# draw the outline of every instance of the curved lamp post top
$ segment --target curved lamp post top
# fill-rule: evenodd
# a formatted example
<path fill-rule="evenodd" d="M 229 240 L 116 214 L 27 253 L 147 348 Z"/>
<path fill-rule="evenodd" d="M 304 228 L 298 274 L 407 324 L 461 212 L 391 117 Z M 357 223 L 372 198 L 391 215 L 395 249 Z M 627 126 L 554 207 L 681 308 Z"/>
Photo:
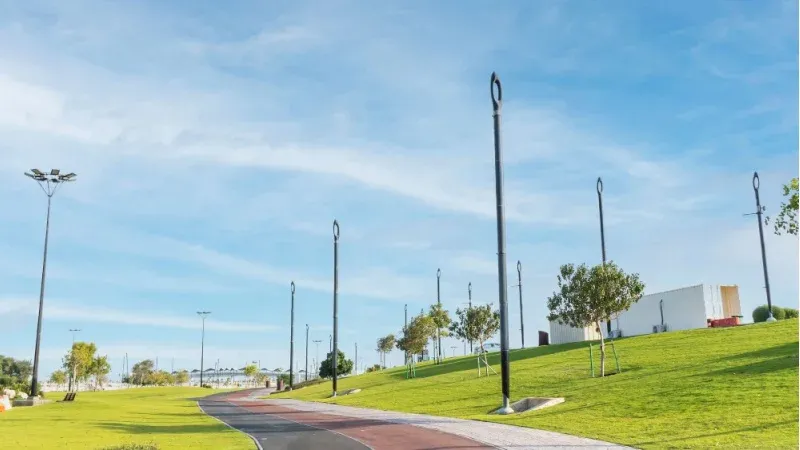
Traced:
<path fill-rule="evenodd" d="M 338 221 L 336 220 L 334 220 L 333 225 L 333 232 L 334 240 L 338 241 L 340 232 L 339 227 Z"/>
<path fill-rule="evenodd" d="M 295 284 L 293 280 L 290 284 L 291 292 L 293 295 L 295 292 Z"/>
<path fill-rule="evenodd" d="M 498 75 L 494 71 L 491 76 L 490 83 L 490 88 L 492 101 L 493 105 L 493 109 L 495 113 L 499 112 L 502 106 L 502 88 L 500 80 Z"/>
<path fill-rule="evenodd" d="M 753 187 L 755 191 L 758 191 L 759 189 L 760 184 L 760 180 L 759 176 L 757 172 L 755 172 L 754 171 L 752 183 L 753 181 Z"/>
<path fill-rule="evenodd" d="M 599 177 L 597 179 L 597 190 L 598 194 L 602 194 L 603 190 L 603 184 L 602 179 L 603 178 Z"/>

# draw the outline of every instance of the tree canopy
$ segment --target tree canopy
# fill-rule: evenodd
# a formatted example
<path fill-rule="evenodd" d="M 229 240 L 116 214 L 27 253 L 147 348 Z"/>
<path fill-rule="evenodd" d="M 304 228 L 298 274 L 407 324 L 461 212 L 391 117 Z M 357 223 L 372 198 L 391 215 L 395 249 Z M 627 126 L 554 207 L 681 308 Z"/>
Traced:
<path fill-rule="evenodd" d="M 340 350 L 338 350 L 337 367 L 336 365 L 337 372 L 337 376 L 348 374 L 353 370 L 353 361 L 346 359 L 345 354 Z M 333 352 L 328 352 L 326 359 L 321 362 L 319 370 L 319 376 L 322 378 L 329 378 L 333 376 L 332 369 Z"/>
<path fill-rule="evenodd" d="M 32 373 L 32 366 L 29 360 L 18 360 L 11 357 L 0 355 L 0 389 L 5 388 L 28 392 L 30 388 L 28 380 Z M 41 391 L 37 387 L 37 392 Z"/>
<path fill-rule="evenodd" d="M 435 336 L 436 326 L 432 318 L 428 315 L 421 314 L 412 318 L 407 327 L 404 327 L 402 337 L 397 340 L 396 345 L 399 349 L 411 354 L 421 354 L 431 337 Z"/>
<path fill-rule="evenodd" d="M 642 297 L 644 285 L 639 279 L 638 274 L 627 274 L 612 261 L 589 268 L 584 263 L 577 267 L 572 264 L 562 265 L 558 277 L 558 291 L 554 292 L 547 300 L 549 311 L 548 320 L 579 328 L 592 326 L 600 332 L 601 364 L 601 376 L 604 376 L 605 345 L 602 333 L 601 321 L 608 320 L 625 311 Z"/>
<path fill-rule="evenodd" d="M 498 310 L 492 310 L 492 304 L 486 305 L 476 305 L 471 308 L 457 309 L 456 312 L 457 320 L 450 325 L 450 330 L 454 335 L 460 339 L 478 343 L 483 353 L 485 342 L 497 333 L 500 327 L 500 316 Z"/>
<path fill-rule="evenodd" d="M 792 178 L 788 184 L 783 185 L 783 196 L 787 199 L 781 203 L 781 208 L 779 213 L 774 220 L 774 228 L 775 234 L 780 235 L 785 233 L 797 236 L 798 232 L 798 209 L 800 201 L 798 178 Z M 770 219 L 768 216 L 765 221 L 768 223 Z"/>

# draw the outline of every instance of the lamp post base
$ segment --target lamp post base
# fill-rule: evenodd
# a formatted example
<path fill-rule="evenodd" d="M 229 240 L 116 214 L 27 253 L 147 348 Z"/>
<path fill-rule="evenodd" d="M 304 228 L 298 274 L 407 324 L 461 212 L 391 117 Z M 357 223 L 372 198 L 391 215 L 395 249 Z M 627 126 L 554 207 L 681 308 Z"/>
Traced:
<path fill-rule="evenodd" d="M 767 317 L 766 322 L 775 322 L 777 321 L 771 313 L 768 318 Z"/>
<path fill-rule="evenodd" d="M 506 415 L 513 414 L 516 412 L 509 406 L 504 406 L 494 411 L 494 414 L 502 415 Z"/>

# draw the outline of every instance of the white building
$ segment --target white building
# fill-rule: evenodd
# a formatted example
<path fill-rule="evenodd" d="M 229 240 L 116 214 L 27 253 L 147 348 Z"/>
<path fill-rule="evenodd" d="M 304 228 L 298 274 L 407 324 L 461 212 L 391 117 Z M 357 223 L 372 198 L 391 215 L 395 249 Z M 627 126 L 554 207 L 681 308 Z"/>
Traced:
<path fill-rule="evenodd" d="M 707 327 L 708 320 L 726 318 L 741 315 L 738 285 L 709 285 L 701 284 L 668 291 L 645 295 L 627 311 L 612 320 L 612 336 L 633 336 L 668 331 L 702 328 Z M 556 344 L 592 340 L 597 340 L 601 337 L 592 326 L 581 329 L 572 327 L 554 322 L 550 322 L 550 344 Z M 602 323 L 604 334 L 606 325 Z"/>

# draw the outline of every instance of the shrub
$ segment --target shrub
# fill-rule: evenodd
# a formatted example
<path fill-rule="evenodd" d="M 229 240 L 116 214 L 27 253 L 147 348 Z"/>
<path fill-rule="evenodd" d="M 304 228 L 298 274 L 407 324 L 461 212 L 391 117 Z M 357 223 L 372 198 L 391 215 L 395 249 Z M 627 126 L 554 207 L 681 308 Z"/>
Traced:
<path fill-rule="evenodd" d="M 785 315 L 785 319 L 799 318 L 798 317 L 798 309 L 788 308 L 783 308 Z"/>
<path fill-rule="evenodd" d="M 144 444 L 140 443 L 128 443 L 114 446 L 104 447 L 99 450 L 159 450 L 159 447 L 154 443 L 148 443 Z"/>
<path fill-rule="evenodd" d="M 765 322 L 768 317 L 768 305 L 761 305 L 753 310 L 752 314 L 754 323 Z M 773 317 L 777 320 L 782 320 L 786 318 L 784 309 L 777 306 L 772 306 Z"/>
<path fill-rule="evenodd" d="M 205 388 L 211 389 L 213 387 L 209 384 L 204 384 L 200 387 Z"/>

